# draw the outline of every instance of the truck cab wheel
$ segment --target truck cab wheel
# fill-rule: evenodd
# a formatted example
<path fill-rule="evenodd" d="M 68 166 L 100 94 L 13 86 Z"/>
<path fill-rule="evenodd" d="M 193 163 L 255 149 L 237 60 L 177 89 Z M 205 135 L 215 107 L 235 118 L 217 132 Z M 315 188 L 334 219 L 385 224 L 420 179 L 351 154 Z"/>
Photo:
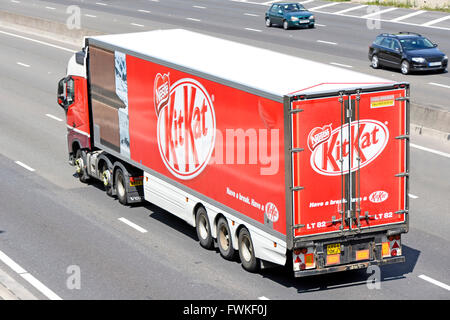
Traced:
<path fill-rule="evenodd" d="M 201 207 L 197 210 L 196 219 L 196 227 L 197 235 L 199 239 L 199 242 L 202 247 L 206 249 L 212 249 L 214 245 L 213 239 L 211 234 L 211 230 L 206 210 L 202 207 Z"/>
<path fill-rule="evenodd" d="M 85 172 L 85 164 L 82 150 L 80 149 L 79 148 L 76 152 L 74 163 L 75 163 L 76 171 L 77 174 L 80 181 L 80 182 L 85 183 L 89 182 L 89 178 Z"/>
<path fill-rule="evenodd" d="M 239 254 L 242 265 L 244 269 L 250 272 L 254 272 L 258 271 L 260 265 L 259 263 L 259 259 L 256 258 L 253 245 L 249 231 L 245 228 L 242 228 L 239 233 L 238 241 L 239 247 Z"/>
<path fill-rule="evenodd" d="M 115 188 L 116 194 L 120 203 L 124 205 L 128 205 L 128 195 L 126 185 L 126 181 L 125 176 L 123 172 L 119 167 L 116 171 L 115 176 Z"/>
<path fill-rule="evenodd" d="M 102 181 L 104 185 L 105 189 L 106 192 L 108 196 L 112 196 L 113 194 L 113 189 L 112 184 L 111 173 L 109 169 L 107 164 L 105 163 L 101 171 L 102 175 Z"/>
<path fill-rule="evenodd" d="M 220 253 L 223 258 L 227 260 L 232 260 L 234 257 L 235 251 L 232 245 L 232 238 L 229 226 L 225 218 L 221 217 L 218 222 L 217 225 L 217 241 Z"/>

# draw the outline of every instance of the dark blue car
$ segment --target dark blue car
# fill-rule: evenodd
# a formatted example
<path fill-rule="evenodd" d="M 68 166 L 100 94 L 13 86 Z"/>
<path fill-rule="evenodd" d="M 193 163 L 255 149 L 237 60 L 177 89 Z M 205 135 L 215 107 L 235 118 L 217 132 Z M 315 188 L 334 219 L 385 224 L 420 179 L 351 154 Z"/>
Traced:
<path fill-rule="evenodd" d="M 383 66 L 401 69 L 402 74 L 407 74 L 413 71 L 421 71 L 436 70 L 444 73 L 448 64 L 448 58 L 446 54 L 440 51 L 434 43 L 419 34 L 408 32 L 401 32 L 396 34 L 389 34 L 385 33 L 378 36 L 369 48 L 368 57 L 373 68 L 379 68 Z"/>
<path fill-rule="evenodd" d="M 278 3 L 273 3 L 265 15 L 265 22 L 267 27 L 271 27 L 273 25 L 282 25 L 285 30 L 286 30 L 292 27 L 305 27 L 314 28 L 315 20 L 314 15 L 310 12 L 306 10 L 304 6 L 298 3 L 282 2 L 276 2 Z"/>

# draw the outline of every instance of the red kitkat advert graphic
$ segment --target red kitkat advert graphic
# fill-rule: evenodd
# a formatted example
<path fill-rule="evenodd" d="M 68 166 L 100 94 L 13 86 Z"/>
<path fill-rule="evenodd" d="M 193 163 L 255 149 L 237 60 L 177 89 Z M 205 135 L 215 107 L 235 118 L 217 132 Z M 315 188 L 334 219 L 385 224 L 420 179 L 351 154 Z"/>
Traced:
<path fill-rule="evenodd" d="M 130 156 L 132 160 L 145 166 L 171 180 L 175 181 L 248 217 L 263 224 L 270 222 L 268 226 L 281 233 L 286 234 L 284 146 L 284 135 L 283 104 L 183 72 L 135 57 L 127 56 L 127 64 L 129 98 Z"/>
<path fill-rule="evenodd" d="M 399 90 L 395 91 L 362 94 L 358 114 L 355 96 L 349 96 L 352 104 L 353 119 L 342 122 L 341 105 L 337 97 L 296 102 L 293 107 L 305 110 L 293 116 L 293 148 L 304 148 L 304 151 L 293 155 L 294 185 L 304 188 L 294 193 L 294 223 L 305 227 L 296 229 L 295 236 L 301 236 L 338 231 L 342 229 L 356 228 L 357 220 L 352 220 L 350 224 L 341 222 L 342 214 L 347 215 L 348 210 L 353 211 L 353 217 L 359 215 L 361 228 L 393 223 L 403 222 L 405 217 L 394 213 L 405 208 L 405 179 L 394 176 L 405 171 L 405 150 L 404 141 L 394 138 L 405 134 L 405 110 L 404 102 L 394 101 L 405 92 Z M 384 108 L 371 108 L 375 100 L 379 104 L 387 95 L 390 100 Z"/>

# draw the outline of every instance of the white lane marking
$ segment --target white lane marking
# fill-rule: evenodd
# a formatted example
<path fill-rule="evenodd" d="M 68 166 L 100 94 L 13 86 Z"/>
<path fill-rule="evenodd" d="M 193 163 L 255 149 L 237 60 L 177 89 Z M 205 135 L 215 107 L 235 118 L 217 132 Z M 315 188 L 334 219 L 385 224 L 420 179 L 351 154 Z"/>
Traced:
<path fill-rule="evenodd" d="M 333 13 L 337 15 L 344 13 L 355 10 L 366 7 L 369 5 L 361 5 L 352 7 L 336 12 Z"/>
<path fill-rule="evenodd" d="M 267 5 L 271 4 L 278 1 L 279 0 L 272 0 L 270 1 L 264 2 L 261 4 Z"/>
<path fill-rule="evenodd" d="M 21 66 L 29 68 L 30 66 L 30 65 L 20 62 L 16 62 L 16 64 Z"/>
<path fill-rule="evenodd" d="M 331 3 L 315 7 L 309 9 L 309 11 L 312 11 L 323 8 L 337 5 L 341 3 L 342 2 L 333 2 Z"/>
<path fill-rule="evenodd" d="M 192 18 L 186 18 L 187 20 L 199 22 L 202 21 L 200 19 Z"/>
<path fill-rule="evenodd" d="M 409 18 L 423 13 L 427 11 L 424 10 L 420 10 L 413 12 L 406 15 L 401 16 L 391 20 L 392 22 L 396 22 L 404 20 Z"/>
<path fill-rule="evenodd" d="M 26 270 L 24 269 L 10 258 L 4 253 L 1 250 L 0 253 L 0 260 L 15 272 L 19 274 L 24 273 L 26 273 Z"/>
<path fill-rule="evenodd" d="M 420 197 L 417 196 L 409 193 L 408 196 L 413 199 L 416 199 Z"/>
<path fill-rule="evenodd" d="M 133 228 L 142 233 L 146 233 L 149 232 L 145 229 L 132 222 L 127 219 L 123 217 L 119 218 L 118 219 L 118 220 L 124 223 Z"/>
<path fill-rule="evenodd" d="M 245 30 L 257 32 L 262 32 L 262 30 L 250 28 L 245 28 Z"/>
<path fill-rule="evenodd" d="M 191 7 L 201 9 L 206 9 L 206 7 L 202 6 L 195 5 Z"/>
<path fill-rule="evenodd" d="M 438 84 L 440 83 L 429 82 L 430 86 L 431 85 L 442 87 L 445 88 L 450 89 L 450 86 L 448 85 Z"/>
<path fill-rule="evenodd" d="M 54 10 L 57 8 L 53 7 L 46 6 L 45 8 L 50 10 Z"/>
<path fill-rule="evenodd" d="M 25 164 L 20 161 L 15 161 L 16 164 L 24 168 L 29 171 L 34 172 L 35 170 L 35 169 Z"/>
<path fill-rule="evenodd" d="M 314 0 L 308 0 L 299 2 L 301 4 L 305 4 L 310 3 L 316 1 Z"/>
<path fill-rule="evenodd" d="M 146 10 L 142 9 L 139 9 L 138 12 L 145 13 L 151 13 L 151 11 Z"/>
<path fill-rule="evenodd" d="M 0 34 L 8 35 L 14 37 L 30 41 L 44 45 L 62 50 L 73 53 L 77 52 L 76 51 L 56 45 L 51 44 L 46 42 L 30 38 L 22 36 L 16 34 L 3 31 L 0 31 Z"/>
<path fill-rule="evenodd" d="M 348 68 L 353 68 L 351 67 L 353 66 L 344 64 L 332 62 L 330 64 L 334 65 Z"/>
<path fill-rule="evenodd" d="M 437 23 L 445 20 L 450 19 L 450 15 L 446 16 L 436 19 L 429 21 L 425 23 L 421 24 L 421 26 L 430 26 Z"/>
<path fill-rule="evenodd" d="M 20 3 L 20 1 L 16 0 L 11 0 L 12 3 Z"/>
<path fill-rule="evenodd" d="M 15 262 L 4 253 L 0 250 L 0 260 L 10 268 L 33 286 L 48 298 L 52 300 L 62 300 L 62 298 L 60 297 L 47 287 L 41 282 L 29 273 L 23 268 Z"/>
<path fill-rule="evenodd" d="M 258 296 L 258 300 L 270 300 L 270 299 L 264 296 L 260 296 L 259 298 Z"/>
<path fill-rule="evenodd" d="M 375 16 L 378 18 L 382 15 L 381 14 L 392 11 L 399 9 L 397 8 L 389 8 L 387 9 L 374 12 L 371 13 L 363 16 L 360 18 L 367 18 Z"/>
<path fill-rule="evenodd" d="M 129 24 L 135 26 L 140 27 L 144 27 L 144 25 L 135 23 L 131 23 Z"/>
<path fill-rule="evenodd" d="M 244 15 L 249 16 L 255 17 L 259 17 L 259 15 L 250 13 L 244 13 Z"/>
<path fill-rule="evenodd" d="M 22 278 L 23 278 L 27 281 L 43 294 L 48 298 L 51 300 L 62 300 L 62 298 L 60 297 L 41 282 L 32 275 L 29 273 L 23 273 L 25 274 L 20 274 Z"/>
<path fill-rule="evenodd" d="M 326 25 L 315 23 L 315 26 L 324 27 L 326 27 Z"/>
<path fill-rule="evenodd" d="M 106 3 L 96 2 L 97 5 L 106 6 L 108 5 Z"/>
<path fill-rule="evenodd" d="M 423 275 L 417 276 L 423 280 L 427 281 L 431 283 L 449 291 L 450 291 L 450 286 L 443 283 L 432 278 L 422 274 Z"/>
<path fill-rule="evenodd" d="M 448 153 L 443 152 L 429 148 L 421 146 L 411 143 L 410 142 L 410 147 L 411 147 L 425 151 L 432 153 L 449 158 L 450 158 L 450 154 Z"/>
<path fill-rule="evenodd" d="M 87 17 L 96 18 L 97 16 L 96 15 L 86 14 L 84 15 Z"/>
<path fill-rule="evenodd" d="M 316 40 L 316 42 L 327 44 L 336 45 L 338 44 L 334 42 L 332 42 L 320 40 Z"/>
<path fill-rule="evenodd" d="M 46 116 L 57 121 L 62 122 L 63 120 L 51 114 L 46 114 Z"/>

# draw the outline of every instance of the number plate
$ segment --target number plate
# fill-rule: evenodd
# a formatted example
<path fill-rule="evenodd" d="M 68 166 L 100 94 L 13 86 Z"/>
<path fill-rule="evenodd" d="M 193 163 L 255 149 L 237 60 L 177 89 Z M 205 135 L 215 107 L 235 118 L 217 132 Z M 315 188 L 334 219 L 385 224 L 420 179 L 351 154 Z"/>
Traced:
<path fill-rule="evenodd" d="M 441 62 L 430 62 L 429 65 L 430 67 L 437 66 L 441 66 Z"/>
<path fill-rule="evenodd" d="M 340 247 L 341 247 L 339 243 L 335 244 L 333 244 L 327 245 L 327 255 L 338 254 L 341 252 Z"/>
<path fill-rule="evenodd" d="M 301 20 L 298 22 L 303 23 L 309 23 L 309 20 Z"/>

